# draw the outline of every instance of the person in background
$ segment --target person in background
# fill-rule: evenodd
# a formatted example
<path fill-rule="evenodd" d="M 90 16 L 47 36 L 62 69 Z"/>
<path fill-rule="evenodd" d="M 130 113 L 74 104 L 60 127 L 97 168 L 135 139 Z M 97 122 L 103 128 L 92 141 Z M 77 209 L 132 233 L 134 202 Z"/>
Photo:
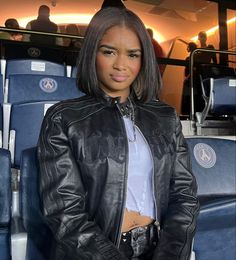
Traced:
<path fill-rule="evenodd" d="M 157 42 L 153 36 L 154 36 L 153 34 L 153 30 L 151 28 L 147 28 L 147 31 L 151 39 L 155 54 L 156 58 L 163 58 L 165 56 L 162 48 L 158 42 Z M 163 64 L 158 64 L 161 75 L 163 75 L 164 69 L 165 69 L 165 65 Z"/>
<path fill-rule="evenodd" d="M 21 41 L 23 37 L 22 34 L 14 32 L 3 32 L 1 33 L 0 34 L 0 38 L 3 39 L 12 40 Z M 10 18 L 5 21 L 5 26 L 6 28 L 15 29 L 20 29 L 20 27 L 18 21 L 14 18 Z"/>
<path fill-rule="evenodd" d="M 190 81 L 190 57 L 192 52 L 197 48 L 197 44 L 193 42 L 189 42 L 187 45 L 187 52 L 189 53 L 189 57 L 188 55 L 185 60 L 187 64 L 186 64 L 184 72 L 184 76 L 185 76 L 183 84 L 182 99 L 181 109 L 181 113 L 184 115 L 189 115 L 190 113 L 190 109 L 191 99 L 190 94 L 191 96 Z M 196 67 L 193 67 L 193 70 L 195 81 L 199 81 L 196 77 L 195 73 L 196 69 Z M 194 60 L 196 65 L 196 53 L 195 55 L 195 59 Z M 197 105 L 195 101 L 194 103 L 195 107 Z"/>
<path fill-rule="evenodd" d="M 41 5 L 38 10 L 38 15 L 37 19 L 31 21 L 27 24 L 26 29 L 30 30 L 46 32 L 51 33 L 60 33 L 60 31 L 57 25 L 51 21 L 50 20 L 50 8 L 46 5 Z M 53 45 L 57 44 L 58 45 L 63 45 L 63 40 L 59 37 L 52 36 L 48 36 L 33 34 L 27 34 L 24 39 L 25 41 L 29 41 L 41 44 Z"/>
<path fill-rule="evenodd" d="M 64 40 L 64 45 L 71 48 L 79 48 L 77 49 L 81 48 L 82 42 L 80 39 L 66 38 Z M 66 34 L 74 35 L 75 36 L 79 36 L 80 32 L 79 34 L 79 29 L 77 25 L 75 24 L 68 24 L 66 27 Z"/>
<path fill-rule="evenodd" d="M 216 53 L 204 52 L 200 52 L 198 55 L 198 59 L 200 63 L 209 63 L 213 62 L 213 63 L 217 64 L 217 62 Z M 210 49 L 214 50 L 215 49 L 213 45 L 211 44 L 207 44 L 207 33 L 204 31 L 200 31 L 198 34 L 198 39 L 200 44 L 200 48 Z"/>
<path fill-rule="evenodd" d="M 188 79 L 189 77 L 190 72 L 189 69 L 190 65 L 189 67 L 190 57 L 191 53 L 196 49 L 197 49 L 197 44 L 194 42 L 189 42 L 187 45 L 187 52 L 189 53 L 189 57 L 188 55 L 185 60 L 187 62 L 187 66 L 186 64 L 184 74 L 185 75 L 185 79 Z"/>
<path fill-rule="evenodd" d="M 48 110 L 43 122 L 38 144 L 38 155 L 40 170 L 39 182 L 43 213 L 56 241 L 51 251 L 51 259 L 62 259 L 121 260 L 130 259 L 187 260 L 190 255 L 199 207 L 196 182 L 191 170 L 191 163 L 187 145 L 181 130 L 181 124 L 175 109 L 156 99 L 160 86 L 160 77 L 151 40 L 143 23 L 137 15 L 125 8 L 108 7 L 102 9 L 94 15 L 87 29 L 85 38 L 79 55 L 77 80 L 79 89 L 86 94 L 83 97 L 58 103 Z"/>

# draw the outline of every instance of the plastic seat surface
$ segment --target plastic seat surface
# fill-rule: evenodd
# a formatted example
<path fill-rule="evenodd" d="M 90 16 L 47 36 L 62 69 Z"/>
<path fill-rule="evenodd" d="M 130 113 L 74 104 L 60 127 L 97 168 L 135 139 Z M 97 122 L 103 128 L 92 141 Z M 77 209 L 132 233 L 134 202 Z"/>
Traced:
<path fill-rule="evenodd" d="M 11 60 L 7 60 L 6 65 L 6 78 L 13 74 L 34 74 L 32 75 L 38 74 L 43 75 L 41 74 L 56 76 L 66 76 L 66 72 L 64 64 L 61 64 L 44 60 L 40 60 L 22 59 L 15 59 Z"/>
<path fill-rule="evenodd" d="M 0 256 L 1 260 L 11 260 L 11 245 L 10 241 L 11 231 L 10 227 L 11 213 L 11 169 L 10 152 L 4 149 L 0 149 L 0 184 L 1 182 L 0 191 Z"/>
<path fill-rule="evenodd" d="M 236 142 L 232 140 L 213 138 L 202 138 L 187 138 L 187 142 L 190 150 L 191 156 L 193 173 L 195 174 L 198 185 L 198 195 L 200 200 L 201 208 L 197 223 L 197 228 L 194 243 L 194 249 L 196 256 L 196 260 L 221 260 L 225 259 L 230 260 L 234 260 L 236 253 L 236 167 L 235 159 L 236 157 Z"/>
<path fill-rule="evenodd" d="M 45 223 L 41 211 L 41 207 L 39 195 L 38 184 L 38 180 L 39 176 L 37 159 L 36 148 L 26 150 L 22 153 L 20 171 L 21 171 L 20 188 L 20 210 L 23 221 L 23 224 L 27 233 L 26 259 L 29 260 L 33 259 L 36 260 L 45 260 L 49 259 L 48 253 L 49 255 L 52 240 L 52 236 L 51 232 L 48 227 Z"/>

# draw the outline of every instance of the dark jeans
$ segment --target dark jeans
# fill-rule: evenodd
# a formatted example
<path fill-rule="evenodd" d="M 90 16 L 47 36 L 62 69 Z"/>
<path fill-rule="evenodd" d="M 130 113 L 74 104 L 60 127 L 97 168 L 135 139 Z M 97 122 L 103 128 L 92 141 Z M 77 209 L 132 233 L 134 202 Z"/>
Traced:
<path fill-rule="evenodd" d="M 156 226 L 153 224 L 143 227 L 139 227 L 135 228 L 128 232 L 122 233 L 119 250 L 129 259 L 136 260 L 134 259 L 141 260 L 151 260 L 154 252 L 155 246 L 156 248 L 158 238 L 158 234 Z"/>

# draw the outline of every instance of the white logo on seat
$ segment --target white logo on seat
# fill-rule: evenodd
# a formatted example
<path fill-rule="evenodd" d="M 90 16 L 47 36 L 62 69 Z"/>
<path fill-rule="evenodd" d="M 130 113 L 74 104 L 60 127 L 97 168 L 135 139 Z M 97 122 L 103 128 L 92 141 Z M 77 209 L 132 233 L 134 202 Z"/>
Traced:
<path fill-rule="evenodd" d="M 215 165 L 216 161 L 216 154 L 212 147 L 204 143 L 199 143 L 195 145 L 193 151 L 194 152 L 194 156 L 196 160 L 202 167 L 207 168 L 211 168 Z"/>
<path fill-rule="evenodd" d="M 44 78 L 40 80 L 39 85 L 40 87 L 44 92 L 51 93 L 56 91 L 58 86 L 57 82 L 54 79 L 50 78 Z"/>

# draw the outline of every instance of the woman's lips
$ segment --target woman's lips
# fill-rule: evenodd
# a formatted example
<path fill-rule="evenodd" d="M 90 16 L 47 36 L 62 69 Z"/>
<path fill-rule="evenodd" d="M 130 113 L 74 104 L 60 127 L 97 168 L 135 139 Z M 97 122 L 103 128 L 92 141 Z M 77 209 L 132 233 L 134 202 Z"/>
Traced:
<path fill-rule="evenodd" d="M 112 80 L 116 81 L 117 82 L 121 82 L 125 81 L 128 77 L 127 75 L 111 75 Z"/>

